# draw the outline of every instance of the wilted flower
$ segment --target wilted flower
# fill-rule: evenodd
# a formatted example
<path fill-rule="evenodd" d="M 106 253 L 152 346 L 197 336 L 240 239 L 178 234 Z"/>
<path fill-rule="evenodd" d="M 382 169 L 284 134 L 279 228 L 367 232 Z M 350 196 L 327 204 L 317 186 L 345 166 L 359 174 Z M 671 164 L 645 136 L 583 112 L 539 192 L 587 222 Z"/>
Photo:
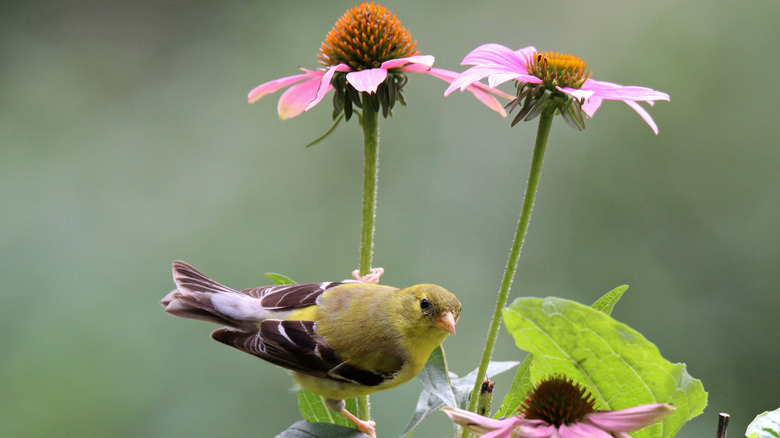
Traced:
<path fill-rule="evenodd" d="M 553 376 L 541 382 L 530 392 L 519 408 L 520 415 L 500 420 L 484 417 L 466 410 L 448 407 L 442 409 L 454 422 L 483 438 L 580 438 L 585 437 L 608 438 L 630 438 L 629 432 L 640 429 L 660 421 L 675 409 L 667 403 L 644 405 L 616 411 L 595 411 L 594 406 L 595 400 L 572 380 L 559 376 Z"/>
<path fill-rule="evenodd" d="M 384 117 L 388 115 L 396 101 L 406 104 L 401 93 L 407 79 L 404 73 L 426 73 L 449 82 L 459 75 L 455 72 L 433 68 L 434 56 L 422 55 L 416 49 L 416 43 L 398 19 L 382 5 L 371 2 L 358 5 L 350 9 L 339 19 L 322 44 L 318 58 L 324 70 L 301 69 L 304 73 L 267 82 L 251 90 L 248 96 L 249 103 L 253 103 L 266 95 L 290 86 L 282 95 L 278 103 L 278 111 L 281 119 L 291 118 L 316 106 L 330 90 L 335 88 L 333 119 L 344 112 L 347 119 L 351 116 L 352 106 L 362 107 L 362 93 L 367 93 L 372 107 L 375 111 L 382 110 Z M 514 97 L 478 83 L 463 86 L 489 107 L 506 117 L 506 113 L 493 94 L 510 99 Z"/>
<path fill-rule="evenodd" d="M 657 100 L 669 100 L 669 94 L 643 87 L 626 86 L 590 79 L 591 73 L 584 62 L 578 57 L 552 52 L 538 52 L 532 45 L 516 51 L 499 44 L 485 44 L 475 49 L 464 58 L 462 65 L 473 65 L 454 80 L 445 92 L 445 96 L 458 88 L 462 90 L 487 76 L 489 86 L 494 88 L 507 81 L 516 80 L 517 97 L 510 105 L 510 111 L 519 105 L 521 108 L 513 121 L 513 125 L 522 120 L 530 120 L 538 116 L 547 105 L 555 105 L 556 109 L 569 124 L 579 129 L 584 129 L 583 111 L 588 118 L 593 116 L 603 100 L 621 100 L 634 109 L 657 135 L 658 128 L 648 112 L 636 102 L 644 101 L 652 105 Z"/>

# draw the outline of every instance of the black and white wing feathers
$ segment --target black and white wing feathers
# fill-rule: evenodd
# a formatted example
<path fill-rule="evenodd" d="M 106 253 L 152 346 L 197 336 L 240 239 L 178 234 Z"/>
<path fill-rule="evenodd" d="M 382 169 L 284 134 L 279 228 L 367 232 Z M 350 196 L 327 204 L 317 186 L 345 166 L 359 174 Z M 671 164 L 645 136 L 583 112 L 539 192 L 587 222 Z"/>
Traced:
<path fill-rule="evenodd" d="M 316 324 L 312 321 L 278 320 L 267 320 L 262 322 L 257 333 L 248 334 L 229 329 L 220 329 L 212 332 L 212 338 L 216 340 L 263 359 L 274 364 L 296 372 L 334 381 L 369 386 L 376 386 L 393 377 L 395 373 L 379 373 L 359 368 L 344 362 L 328 343 L 316 333 Z"/>
<path fill-rule="evenodd" d="M 275 312 L 300 308 L 316 304 L 322 293 L 343 283 L 334 282 L 269 286 L 247 289 L 239 291 L 223 285 L 209 278 L 185 262 L 177 261 L 173 263 L 173 275 L 177 288 L 167 295 L 161 302 L 167 313 L 180 317 L 212 322 L 246 332 L 255 332 L 258 322 L 273 316 Z"/>
<path fill-rule="evenodd" d="M 173 263 L 173 274 L 177 289 L 168 294 L 161 302 L 167 313 L 176 316 L 213 322 L 227 327 L 212 332 L 213 339 L 292 371 L 337 382 L 367 386 L 376 386 L 393 377 L 397 371 L 379 373 L 362 369 L 345 362 L 316 330 L 316 323 L 312 321 L 286 320 L 285 312 L 317 304 L 323 293 L 348 281 L 270 286 L 246 289 L 239 291 L 223 285 L 209 278 L 185 262 L 177 261 Z"/>

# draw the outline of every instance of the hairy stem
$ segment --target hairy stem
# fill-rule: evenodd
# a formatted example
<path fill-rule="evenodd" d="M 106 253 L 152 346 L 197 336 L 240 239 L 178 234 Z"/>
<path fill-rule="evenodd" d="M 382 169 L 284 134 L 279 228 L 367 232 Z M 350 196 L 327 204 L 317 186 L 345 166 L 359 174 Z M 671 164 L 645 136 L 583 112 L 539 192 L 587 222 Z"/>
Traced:
<path fill-rule="evenodd" d="M 373 110 L 367 94 L 363 94 L 363 109 L 361 119 L 364 137 L 364 163 L 363 186 L 362 223 L 359 266 L 360 275 L 364 276 L 370 273 L 372 266 L 373 244 L 375 224 L 378 165 L 378 149 L 379 145 L 378 134 L 378 111 Z M 357 417 L 365 421 L 370 420 L 369 396 L 364 396 L 357 399 L 358 408 Z"/>
<path fill-rule="evenodd" d="M 488 333 L 486 344 L 481 360 L 473 391 L 470 399 L 468 411 L 476 412 L 480 391 L 495 345 L 501 320 L 501 313 L 506 304 L 510 287 L 513 280 L 530 219 L 540 178 L 543 161 L 550 130 L 555 112 L 554 107 L 547 107 L 540 116 L 530 171 L 521 212 L 511 251 L 506 266 Z"/>

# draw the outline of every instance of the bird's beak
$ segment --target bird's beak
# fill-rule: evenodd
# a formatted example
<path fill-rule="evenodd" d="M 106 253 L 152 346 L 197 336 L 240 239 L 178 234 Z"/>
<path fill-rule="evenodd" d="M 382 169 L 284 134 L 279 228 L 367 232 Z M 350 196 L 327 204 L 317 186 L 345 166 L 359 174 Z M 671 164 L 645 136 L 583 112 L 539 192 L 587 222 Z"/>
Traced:
<path fill-rule="evenodd" d="M 456 333 L 456 322 L 454 317 L 451 312 L 447 311 L 439 316 L 434 322 L 434 326 L 442 330 L 455 335 Z"/>

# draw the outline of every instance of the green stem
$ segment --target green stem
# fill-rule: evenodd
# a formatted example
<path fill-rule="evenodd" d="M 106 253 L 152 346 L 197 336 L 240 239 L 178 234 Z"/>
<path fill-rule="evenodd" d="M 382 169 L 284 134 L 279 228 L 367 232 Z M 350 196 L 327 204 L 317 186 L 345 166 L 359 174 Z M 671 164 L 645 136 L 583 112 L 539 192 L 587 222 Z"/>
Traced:
<path fill-rule="evenodd" d="M 363 108 L 361 120 L 364 136 L 364 164 L 362 222 L 359 268 L 361 276 L 369 274 L 372 266 L 374 227 L 376 204 L 378 165 L 378 112 L 372 110 L 369 100 L 365 94 L 363 100 Z"/>
<path fill-rule="evenodd" d="M 501 320 L 501 313 L 506 304 L 508 294 L 516 269 L 530 219 L 537 190 L 541 174 L 541 170 L 550 129 L 555 112 L 555 108 L 550 106 L 544 110 L 540 116 L 535 144 L 527 186 L 520 216 L 512 247 L 502 281 L 492 319 L 488 333 L 486 345 L 483 353 L 474 387 L 470 399 L 468 411 L 476 412 L 478 397 L 482 383 L 485 378 L 487 370 L 495 345 Z"/>
<path fill-rule="evenodd" d="M 362 101 L 363 109 L 361 119 L 364 137 L 364 168 L 363 191 L 362 224 L 359 266 L 360 275 L 364 276 L 370 273 L 372 267 L 373 241 L 374 236 L 378 167 L 378 111 L 373 110 L 367 94 L 364 93 Z M 369 396 L 364 396 L 357 399 L 358 408 L 357 417 L 365 421 L 370 420 Z"/>

